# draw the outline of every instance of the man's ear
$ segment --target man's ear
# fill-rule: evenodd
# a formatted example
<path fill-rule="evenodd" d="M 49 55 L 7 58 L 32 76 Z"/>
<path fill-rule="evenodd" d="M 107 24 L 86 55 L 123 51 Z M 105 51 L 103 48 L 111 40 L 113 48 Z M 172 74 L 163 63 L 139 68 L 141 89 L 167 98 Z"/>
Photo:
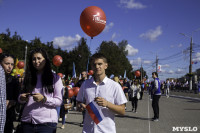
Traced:
<path fill-rule="evenodd" d="M 108 67 L 108 63 L 105 64 L 105 69 L 109 68 Z"/>

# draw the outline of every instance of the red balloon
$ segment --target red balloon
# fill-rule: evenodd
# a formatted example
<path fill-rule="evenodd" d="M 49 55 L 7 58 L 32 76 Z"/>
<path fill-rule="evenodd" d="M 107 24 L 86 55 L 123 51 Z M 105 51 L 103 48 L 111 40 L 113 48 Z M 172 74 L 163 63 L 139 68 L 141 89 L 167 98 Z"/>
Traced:
<path fill-rule="evenodd" d="M 59 55 L 57 55 L 53 57 L 53 64 L 58 67 L 59 66 L 62 64 L 63 60 L 61 56 Z"/>
<path fill-rule="evenodd" d="M 69 86 L 65 86 L 69 89 L 73 89 Z"/>
<path fill-rule="evenodd" d="M 135 76 L 138 77 L 140 76 L 140 71 L 135 71 Z"/>
<path fill-rule="evenodd" d="M 76 97 L 80 89 L 79 87 L 75 87 L 73 88 L 74 90 L 74 94 Z"/>
<path fill-rule="evenodd" d="M 0 47 L 0 54 L 4 53 L 3 52 L 3 51 Z"/>
<path fill-rule="evenodd" d="M 89 75 L 93 75 L 94 74 L 93 70 L 89 70 L 88 76 Z"/>
<path fill-rule="evenodd" d="M 63 75 L 62 73 L 61 73 L 56 74 L 59 75 L 62 79 Z"/>
<path fill-rule="evenodd" d="M 19 61 L 17 65 L 18 68 L 20 69 L 24 68 L 24 64 L 25 65 L 23 61 Z"/>
<path fill-rule="evenodd" d="M 92 6 L 85 8 L 82 12 L 80 18 L 80 24 L 83 31 L 89 36 L 93 38 L 95 36 L 96 36 L 102 32 L 105 27 L 106 23 L 106 16 L 103 10 L 100 8 L 96 6 Z"/>
<path fill-rule="evenodd" d="M 72 89 L 68 89 L 68 96 L 69 98 L 73 97 L 74 93 Z"/>

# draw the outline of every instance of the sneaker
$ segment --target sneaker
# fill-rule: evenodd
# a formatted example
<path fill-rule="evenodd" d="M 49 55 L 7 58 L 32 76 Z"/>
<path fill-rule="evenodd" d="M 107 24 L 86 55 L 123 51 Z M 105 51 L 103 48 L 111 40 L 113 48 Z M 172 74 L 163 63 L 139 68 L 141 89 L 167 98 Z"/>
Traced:
<path fill-rule="evenodd" d="M 62 124 L 61 129 L 64 129 L 66 127 L 63 125 Z"/>
<path fill-rule="evenodd" d="M 83 125 L 83 121 L 80 125 L 82 128 L 84 124 Z"/>
<path fill-rule="evenodd" d="M 134 111 L 134 113 L 137 113 L 137 111 Z"/>
<path fill-rule="evenodd" d="M 158 122 L 160 120 L 156 118 L 157 119 L 153 119 L 154 122 Z"/>

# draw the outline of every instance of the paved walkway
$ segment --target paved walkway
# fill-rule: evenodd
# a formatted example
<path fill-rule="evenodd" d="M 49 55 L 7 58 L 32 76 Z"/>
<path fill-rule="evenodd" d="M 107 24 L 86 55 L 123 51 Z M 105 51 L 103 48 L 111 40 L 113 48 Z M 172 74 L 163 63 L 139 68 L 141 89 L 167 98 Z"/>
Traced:
<path fill-rule="evenodd" d="M 131 104 L 129 101 L 127 104 L 127 109 L 125 115 L 123 116 L 116 115 L 115 119 L 117 131 L 117 133 L 167 133 L 180 132 L 178 131 L 173 131 L 173 127 L 191 127 L 191 129 L 197 129 L 199 133 L 200 131 L 200 95 L 196 94 L 195 95 L 195 100 L 193 94 L 187 94 L 180 92 L 175 93 L 171 92 L 172 96 L 168 98 L 164 96 L 161 97 L 159 105 L 160 105 L 160 118 L 159 122 L 154 122 L 149 119 L 152 118 L 153 114 L 151 103 L 151 101 L 149 98 L 148 94 L 145 93 L 143 99 L 138 101 L 138 113 L 135 113 L 131 112 Z M 65 129 L 60 129 L 61 125 L 61 123 L 58 124 L 58 126 L 57 133 L 79 133 L 82 131 L 82 127 L 80 127 L 80 123 L 82 120 L 82 114 L 79 112 L 74 111 L 70 111 L 66 120 Z M 190 98 L 184 98 L 179 96 L 183 96 L 183 95 L 188 97 Z"/>

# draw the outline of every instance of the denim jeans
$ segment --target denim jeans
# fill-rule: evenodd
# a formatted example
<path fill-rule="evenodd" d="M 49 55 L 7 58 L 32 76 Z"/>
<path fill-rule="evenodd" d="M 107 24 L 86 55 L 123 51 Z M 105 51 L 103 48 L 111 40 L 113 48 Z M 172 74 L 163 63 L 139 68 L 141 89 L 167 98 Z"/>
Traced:
<path fill-rule="evenodd" d="M 22 123 L 23 129 L 23 133 L 56 133 L 57 123 L 52 123 L 38 124 L 24 123 Z"/>

